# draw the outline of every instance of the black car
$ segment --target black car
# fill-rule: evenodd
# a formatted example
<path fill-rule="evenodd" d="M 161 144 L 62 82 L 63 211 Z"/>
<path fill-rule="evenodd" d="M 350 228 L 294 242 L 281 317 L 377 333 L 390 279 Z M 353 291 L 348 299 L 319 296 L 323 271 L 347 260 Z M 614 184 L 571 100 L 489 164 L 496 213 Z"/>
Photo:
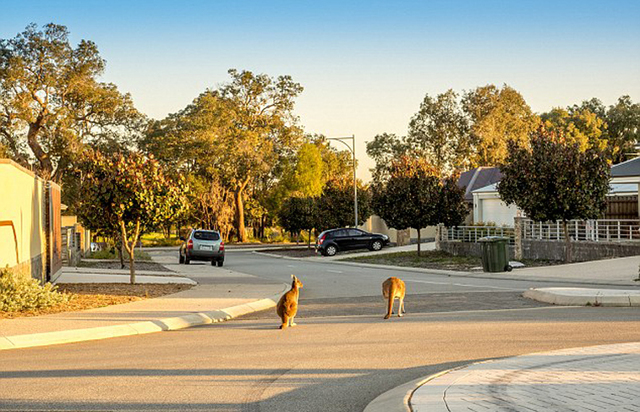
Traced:
<path fill-rule="evenodd" d="M 382 234 L 369 233 L 360 229 L 350 228 L 339 228 L 325 231 L 320 234 L 316 243 L 316 250 L 325 256 L 333 256 L 339 251 L 358 249 L 368 249 L 373 251 L 377 251 L 381 249 L 389 243 L 389 237 Z"/>

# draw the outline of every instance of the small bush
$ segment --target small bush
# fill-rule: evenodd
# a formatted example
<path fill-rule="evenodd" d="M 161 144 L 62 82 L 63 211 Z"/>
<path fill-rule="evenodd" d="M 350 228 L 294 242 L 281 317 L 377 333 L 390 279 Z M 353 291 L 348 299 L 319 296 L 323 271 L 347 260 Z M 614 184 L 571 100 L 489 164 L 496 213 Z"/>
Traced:
<path fill-rule="evenodd" d="M 22 277 L 14 273 L 8 268 L 0 270 L 0 311 L 7 312 L 18 312 L 49 307 L 61 303 L 69 302 L 70 295 L 57 292 L 57 287 L 49 283 L 42 286 L 34 279 Z"/>

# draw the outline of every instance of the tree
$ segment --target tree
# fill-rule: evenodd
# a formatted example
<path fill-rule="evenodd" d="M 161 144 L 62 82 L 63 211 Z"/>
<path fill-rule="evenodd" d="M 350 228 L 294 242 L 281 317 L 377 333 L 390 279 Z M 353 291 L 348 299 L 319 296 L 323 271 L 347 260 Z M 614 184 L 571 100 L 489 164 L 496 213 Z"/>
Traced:
<path fill-rule="evenodd" d="M 278 213 L 279 222 L 283 229 L 289 232 L 298 239 L 299 233 L 303 230 L 307 230 L 309 234 L 308 241 L 308 248 L 310 248 L 311 231 L 315 227 L 317 218 L 317 198 L 311 197 L 291 197 L 285 200 Z"/>
<path fill-rule="evenodd" d="M 399 230 L 413 228 L 418 231 L 418 257 L 421 252 L 420 229 L 443 222 L 452 225 L 457 225 L 462 222 L 466 213 L 462 189 L 458 188 L 455 177 L 442 181 L 439 170 L 424 159 L 408 156 L 401 156 L 392 160 L 389 170 L 389 175 L 386 180 L 375 183 L 372 187 L 372 203 L 373 211 L 384 220 L 389 227 Z"/>
<path fill-rule="evenodd" d="M 0 137 L 15 160 L 29 165 L 31 154 L 36 158 L 39 175 L 60 182 L 62 175 L 71 162 L 73 154 L 81 153 L 83 142 L 117 140 L 136 132 L 139 128 L 143 117 L 136 111 L 128 94 L 122 95 L 113 84 L 98 82 L 97 78 L 104 72 L 105 62 L 100 56 L 96 45 L 92 41 L 83 40 L 74 48 L 69 43 L 67 27 L 50 23 L 40 31 L 35 24 L 27 26 L 26 30 L 12 39 L 0 39 Z"/>
<path fill-rule="evenodd" d="M 246 241 L 244 199 L 248 190 L 258 191 L 271 185 L 270 181 L 278 178 L 283 169 L 282 162 L 293 158 L 302 141 L 302 131 L 296 126 L 297 118 L 293 115 L 294 99 L 304 90 L 288 76 L 281 76 L 275 79 L 263 74 L 256 75 L 249 71 L 239 71 L 231 69 L 229 73 L 232 81 L 214 90 L 207 90 L 199 96 L 186 108 L 162 121 L 153 123 L 139 145 L 146 151 L 158 154 L 163 162 L 202 176 L 216 176 L 224 187 L 233 192 L 236 232 L 239 241 Z"/>
<path fill-rule="evenodd" d="M 354 192 L 353 181 L 332 181 L 327 183 L 318 201 L 317 212 L 317 221 L 314 227 L 320 231 L 340 227 L 353 226 L 355 222 L 354 201 Z M 371 197 L 369 191 L 359 183 L 357 187 L 358 207 L 358 222 L 365 222 L 371 215 L 370 199 Z"/>
<path fill-rule="evenodd" d="M 595 113 L 586 108 L 570 109 L 566 110 L 562 108 L 553 108 L 550 112 L 541 114 L 541 118 L 546 129 L 551 132 L 562 135 L 565 141 L 578 144 L 579 148 L 584 151 L 589 148 L 594 148 L 600 151 L 605 151 L 607 145 L 606 122 Z"/>
<path fill-rule="evenodd" d="M 618 163 L 626 160 L 627 156 L 632 152 L 634 157 L 636 150 L 635 146 L 640 140 L 640 103 L 634 104 L 629 96 L 621 96 L 616 104 L 609 107 L 604 118 L 607 125 L 607 131 L 606 131 L 610 152 L 614 163 Z"/>
<path fill-rule="evenodd" d="M 320 148 L 316 145 L 312 143 L 306 143 L 301 146 L 296 155 L 295 163 L 286 169 L 282 179 L 283 187 L 287 193 L 305 197 L 319 197 L 325 184 L 325 166 Z"/>
<path fill-rule="evenodd" d="M 606 196 L 609 190 L 610 167 L 602 152 L 596 147 L 591 147 L 586 150 L 582 150 L 580 143 L 557 133 L 540 128 L 530 139 L 530 146 L 520 146 L 515 142 L 510 142 L 508 155 L 505 162 L 501 167 L 503 178 L 498 186 L 499 195 L 506 204 L 514 204 L 535 221 L 562 221 L 565 240 L 565 262 L 572 261 L 571 244 L 567 222 L 573 219 L 597 219 L 606 208 Z"/>
<path fill-rule="evenodd" d="M 85 227 L 93 230 L 102 229 L 110 233 L 119 232 L 125 248 L 129 255 L 131 284 L 135 284 L 135 268 L 134 249 L 141 233 L 146 226 L 156 225 L 186 212 L 188 205 L 184 192 L 187 186 L 182 182 L 175 183 L 169 180 L 156 160 L 134 153 L 126 156 L 119 153 L 106 156 L 99 151 L 87 150 L 76 166 L 76 171 L 80 177 L 81 186 L 78 212 L 78 216 Z"/>
<path fill-rule="evenodd" d="M 234 213 L 233 204 L 233 194 L 227 189 L 215 178 L 207 179 L 194 175 L 188 175 L 187 179 L 189 190 L 187 194 L 189 201 L 189 211 L 187 219 L 198 227 L 205 229 L 210 229 L 219 231 L 223 239 L 228 239 L 229 234 L 233 226 Z"/>
<path fill-rule="evenodd" d="M 507 153 L 507 142 L 512 140 L 521 143 L 526 143 L 531 133 L 535 130 L 539 123 L 539 118 L 533 113 L 520 93 L 505 84 L 500 90 L 494 85 L 487 85 L 465 93 L 462 100 L 463 109 L 469 118 L 471 125 L 470 132 L 473 143 L 473 154 L 471 160 L 471 167 L 486 166 L 493 166 L 502 163 Z"/>
<path fill-rule="evenodd" d="M 263 74 L 255 75 L 249 71 L 238 71 L 231 69 L 229 73 L 233 79 L 230 83 L 221 87 L 215 94 L 223 104 L 231 120 L 220 139 L 222 180 L 234 191 L 236 218 L 236 229 L 239 241 L 246 241 L 243 199 L 246 187 L 255 179 L 269 174 L 282 157 L 288 156 L 299 143 L 301 138 L 301 132 L 295 125 L 297 119 L 293 115 L 294 100 L 303 90 L 302 86 L 292 80 L 290 76 L 281 76 L 275 79 Z"/>
<path fill-rule="evenodd" d="M 441 172 L 447 173 L 468 167 L 472 147 L 472 143 L 469 134 L 469 123 L 461 108 L 457 94 L 452 89 L 433 98 L 427 94 L 420 106 L 419 110 L 411 119 L 409 125 L 409 132 L 406 142 L 411 148 L 419 153 Z"/>
<path fill-rule="evenodd" d="M 400 137 L 395 134 L 383 133 L 375 136 L 373 141 L 367 143 L 366 148 L 366 152 L 369 157 L 373 159 L 375 163 L 375 167 L 372 171 L 372 177 L 374 182 L 378 182 L 389 177 L 389 170 L 392 160 L 406 154 L 412 150 L 405 136 Z"/>

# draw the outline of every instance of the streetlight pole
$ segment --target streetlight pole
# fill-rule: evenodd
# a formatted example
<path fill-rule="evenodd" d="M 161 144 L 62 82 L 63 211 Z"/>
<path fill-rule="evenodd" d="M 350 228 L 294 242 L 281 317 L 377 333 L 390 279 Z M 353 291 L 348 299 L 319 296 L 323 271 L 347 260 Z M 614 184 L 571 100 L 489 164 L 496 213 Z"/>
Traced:
<path fill-rule="evenodd" d="M 358 208 L 357 195 L 356 172 L 356 165 L 355 142 L 355 135 L 353 135 L 348 137 L 344 137 L 326 138 L 326 140 L 333 140 L 338 141 L 344 144 L 350 150 L 352 154 L 353 164 L 353 174 L 354 196 L 354 203 L 355 223 L 355 227 L 358 227 Z M 343 140 L 351 140 L 352 145 L 350 146 Z"/>

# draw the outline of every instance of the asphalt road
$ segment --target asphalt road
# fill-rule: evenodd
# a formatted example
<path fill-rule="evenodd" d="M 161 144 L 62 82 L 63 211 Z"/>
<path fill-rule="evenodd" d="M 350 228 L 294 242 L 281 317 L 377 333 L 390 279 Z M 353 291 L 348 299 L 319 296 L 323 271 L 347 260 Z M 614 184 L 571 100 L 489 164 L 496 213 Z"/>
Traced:
<path fill-rule="evenodd" d="M 640 311 L 636 308 L 567 308 L 546 306 L 520 298 L 518 291 L 533 286 L 526 282 L 500 281 L 408 273 L 407 315 L 402 318 L 382 319 L 384 304 L 380 296 L 380 282 L 391 274 L 386 271 L 267 258 L 246 252 L 228 253 L 225 265 L 231 269 L 259 275 L 269 280 L 288 281 L 292 265 L 305 284 L 297 327 L 281 331 L 274 311 L 268 311 L 226 323 L 156 334 L 39 348 L 0 352 L 0 410 L 31 411 L 85 410 L 90 411 L 186 410 L 197 411 L 360 411 L 380 393 L 413 379 L 474 361 L 555 349 L 640 340 Z M 179 269 L 192 271 L 201 279 L 216 268 L 204 264 Z M 169 262 L 171 252 L 157 252 Z"/>

